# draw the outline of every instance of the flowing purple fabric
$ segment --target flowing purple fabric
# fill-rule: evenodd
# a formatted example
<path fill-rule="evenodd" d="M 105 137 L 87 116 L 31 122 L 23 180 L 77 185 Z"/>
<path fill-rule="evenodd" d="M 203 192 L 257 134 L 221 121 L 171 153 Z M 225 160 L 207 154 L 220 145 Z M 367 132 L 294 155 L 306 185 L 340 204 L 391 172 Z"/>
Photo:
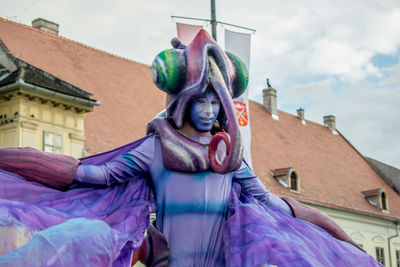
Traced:
<path fill-rule="evenodd" d="M 114 184 L 106 188 L 82 188 L 76 187 L 64 192 L 26 181 L 17 175 L 0 170 L 0 240 L 4 240 L 0 248 L 10 252 L 0 257 L 0 266 L 130 266 L 132 251 L 139 247 L 148 224 L 150 208 L 154 209 L 151 197 L 151 190 L 145 177 L 137 177 L 121 184 Z M 233 182 L 229 204 L 229 215 L 225 223 L 223 236 L 226 266 L 266 266 L 270 264 L 280 266 L 381 266 L 372 257 L 349 244 L 335 239 L 323 230 L 306 222 L 292 217 L 277 209 L 266 206 L 251 196 L 240 192 L 240 184 Z M 82 159 L 82 163 L 100 165 L 121 154 L 133 149 L 142 143 L 148 137 L 106 153 Z M 19 237 L 20 245 L 30 242 L 16 250 L 15 244 L 8 244 L 6 240 Z"/>
<path fill-rule="evenodd" d="M 271 207 L 267 207 L 253 197 L 240 192 L 240 188 L 237 184 L 233 186 L 229 205 L 230 213 L 224 231 L 225 256 L 228 265 L 232 267 L 251 266 L 265 266 L 266 263 L 279 266 L 357 266 L 361 267 L 370 266 L 383 266 L 370 255 L 363 252 L 351 244 L 336 239 L 322 229 L 308 222 L 292 217 L 278 209 Z"/>
<path fill-rule="evenodd" d="M 28 182 L 18 175 L 0 170 L 0 240 L 6 240 L 11 237 L 16 237 L 20 242 L 16 244 L 0 243 L 0 254 L 15 249 L 17 245 L 29 241 L 34 234 L 32 241 L 22 248 L 0 257 L 0 266 L 8 266 L 12 261 L 12 266 L 130 266 L 132 251 L 138 248 L 141 243 L 148 224 L 151 204 L 151 190 L 147 183 L 146 177 L 138 177 L 121 184 L 117 184 L 104 188 L 72 188 L 68 191 L 62 192 L 36 183 Z M 82 159 L 82 164 L 101 164 L 118 155 L 133 149 L 142 143 L 146 137 L 112 151 Z M 49 242 L 54 249 L 46 252 L 41 248 L 41 244 Z"/>

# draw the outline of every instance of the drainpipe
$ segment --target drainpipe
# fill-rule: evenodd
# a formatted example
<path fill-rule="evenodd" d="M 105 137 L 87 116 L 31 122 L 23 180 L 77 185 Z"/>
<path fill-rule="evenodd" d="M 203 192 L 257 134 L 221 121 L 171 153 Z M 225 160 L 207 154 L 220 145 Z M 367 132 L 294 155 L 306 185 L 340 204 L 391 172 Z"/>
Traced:
<path fill-rule="evenodd" d="M 390 246 L 391 242 L 390 241 L 391 239 L 396 237 L 399 236 L 398 229 L 399 221 L 397 220 L 395 221 L 394 222 L 396 230 L 396 234 L 394 235 L 389 237 L 388 240 L 389 257 L 390 265 L 392 267 L 391 249 L 391 244 Z"/>

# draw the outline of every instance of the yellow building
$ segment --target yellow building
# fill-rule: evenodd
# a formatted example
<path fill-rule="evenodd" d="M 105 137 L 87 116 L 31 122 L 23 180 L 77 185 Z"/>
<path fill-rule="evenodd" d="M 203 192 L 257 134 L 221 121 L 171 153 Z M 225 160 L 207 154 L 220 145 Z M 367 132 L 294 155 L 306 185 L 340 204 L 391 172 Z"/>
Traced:
<path fill-rule="evenodd" d="M 84 114 L 90 111 L 99 103 L 90 98 L 90 94 L 39 69 L 10 55 L 4 44 L 0 40 L 0 66 L 2 70 L 0 82 L 0 147 L 15 147 L 28 146 L 48 152 L 70 155 L 78 158 L 85 155 L 84 146 Z"/>

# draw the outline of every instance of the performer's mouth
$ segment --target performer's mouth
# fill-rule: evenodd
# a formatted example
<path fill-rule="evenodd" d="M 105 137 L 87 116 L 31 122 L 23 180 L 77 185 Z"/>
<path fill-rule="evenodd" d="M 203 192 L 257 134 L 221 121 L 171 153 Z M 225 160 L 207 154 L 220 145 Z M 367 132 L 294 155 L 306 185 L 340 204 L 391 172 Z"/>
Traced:
<path fill-rule="evenodd" d="M 200 118 L 201 120 L 206 121 L 207 121 L 207 122 L 212 120 L 212 118 Z"/>

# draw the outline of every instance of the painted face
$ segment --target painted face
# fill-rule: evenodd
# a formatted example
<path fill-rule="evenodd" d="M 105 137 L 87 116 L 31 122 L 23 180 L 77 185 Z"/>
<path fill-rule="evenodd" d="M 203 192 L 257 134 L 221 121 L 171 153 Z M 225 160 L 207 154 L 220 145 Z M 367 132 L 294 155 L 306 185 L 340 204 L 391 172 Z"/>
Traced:
<path fill-rule="evenodd" d="M 190 115 L 189 122 L 192 127 L 199 132 L 208 132 L 211 130 L 214 123 L 217 118 L 220 108 L 220 101 L 212 90 L 208 90 L 202 97 L 197 98 L 192 101 L 190 108 Z"/>

